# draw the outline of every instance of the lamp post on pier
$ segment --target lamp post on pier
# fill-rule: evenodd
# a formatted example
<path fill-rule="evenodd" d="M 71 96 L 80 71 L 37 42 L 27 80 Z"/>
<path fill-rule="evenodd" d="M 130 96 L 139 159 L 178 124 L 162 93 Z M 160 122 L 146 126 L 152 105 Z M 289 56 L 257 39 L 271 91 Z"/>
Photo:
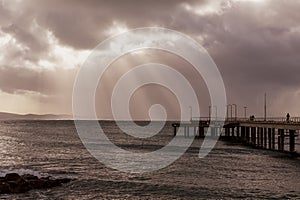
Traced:
<path fill-rule="evenodd" d="M 265 93 L 264 96 L 264 121 L 267 121 L 267 93 Z"/>
<path fill-rule="evenodd" d="M 215 116 L 217 122 L 217 114 L 218 116 L 217 106 L 213 106 L 215 109 Z"/>
<path fill-rule="evenodd" d="M 247 118 L 247 106 L 244 106 L 244 117 L 246 121 Z"/>
<path fill-rule="evenodd" d="M 232 106 L 233 105 L 229 104 L 227 106 L 227 117 L 229 120 L 229 116 L 228 107 L 230 107 L 230 120 L 228 121 L 232 120 Z"/>
<path fill-rule="evenodd" d="M 210 105 L 209 108 L 209 120 L 212 116 L 212 113 L 213 109 L 211 108 L 215 108 L 215 119 L 217 120 L 218 111 L 217 110 L 217 106 L 213 105 Z"/>
<path fill-rule="evenodd" d="M 237 105 L 235 104 L 231 104 L 234 106 L 235 110 L 235 122 L 237 119 L 237 111 L 238 113 L 237 109 Z"/>
<path fill-rule="evenodd" d="M 189 106 L 190 112 L 190 120 L 192 123 L 192 106 Z"/>

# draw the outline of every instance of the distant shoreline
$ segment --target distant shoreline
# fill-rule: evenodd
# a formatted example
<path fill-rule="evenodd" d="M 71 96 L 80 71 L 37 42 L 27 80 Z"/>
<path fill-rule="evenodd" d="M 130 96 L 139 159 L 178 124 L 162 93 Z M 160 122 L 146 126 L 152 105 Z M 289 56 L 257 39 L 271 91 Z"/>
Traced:
<path fill-rule="evenodd" d="M 6 120 L 71 120 L 72 118 L 72 116 L 63 114 L 40 114 L 42 115 L 36 114 L 18 114 L 14 113 L 0 112 L 0 119 L 1 121 Z"/>
<path fill-rule="evenodd" d="M 152 122 L 149 120 L 136 120 L 132 121 L 128 120 L 121 120 L 115 121 L 117 120 L 101 119 L 96 120 L 80 119 L 75 120 L 73 119 L 31 119 L 21 118 L 19 119 L 0 119 L 0 122 L 7 121 L 7 122 L 12 121 L 85 121 L 89 122 L 90 121 L 107 122 L 125 122 L 123 123 L 129 122 L 144 123 L 148 123 Z M 159 120 L 153 120 L 151 121 L 157 123 L 162 122 L 170 123 L 179 122 L 178 120 L 165 120 L 167 121 Z"/>

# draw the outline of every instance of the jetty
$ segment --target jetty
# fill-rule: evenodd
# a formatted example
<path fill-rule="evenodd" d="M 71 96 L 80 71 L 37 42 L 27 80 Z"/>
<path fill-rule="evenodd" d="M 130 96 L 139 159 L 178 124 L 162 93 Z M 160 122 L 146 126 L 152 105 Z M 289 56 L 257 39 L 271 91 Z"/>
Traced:
<path fill-rule="evenodd" d="M 178 123 L 173 123 L 172 125 L 174 129 L 174 136 L 176 136 L 179 130 L 183 131 L 184 137 L 189 137 L 191 132 L 196 137 L 202 138 L 207 136 L 210 137 L 218 137 L 223 140 L 237 142 L 257 148 L 265 149 L 289 153 L 295 156 L 300 156 L 300 152 L 296 152 L 296 139 L 299 135 L 300 129 L 300 117 L 293 117 L 288 119 L 279 117 L 269 118 L 236 118 L 238 117 L 222 119 L 207 117 L 199 117 L 197 118 L 193 117 L 190 121 Z"/>

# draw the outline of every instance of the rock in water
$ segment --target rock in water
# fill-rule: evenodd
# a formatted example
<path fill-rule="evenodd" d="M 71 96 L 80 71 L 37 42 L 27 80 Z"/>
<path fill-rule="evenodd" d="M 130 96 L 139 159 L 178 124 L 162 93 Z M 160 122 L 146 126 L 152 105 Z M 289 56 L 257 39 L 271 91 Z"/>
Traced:
<path fill-rule="evenodd" d="M 15 173 L 8 173 L 10 174 L 5 174 L 7 175 L 3 178 L 7 181 L 14 181 L 19 179 L 20 178 L 21 178 L 19 174 Z"/>
<path fill-rule="evenodd" d="M 9 173 L 11 174 L 8 174 L 4 177 L 0 177 L 0 194 L 19 193 L 23 193 L 28 191 L 32 189 L 44 189 L 59 186 L 64 183 L 68 183 L 72 180 L 67 178 L 59 179 L 54 179 L 50 177 L 37 178 L 39 177 L 33 175 L 27 174 L 20 176 L 19 174 L 13 173 Z"/>
<path fill-rule="evenodd" d="M 38 178 L 39 177 L 29 174 L 24 174 L 26 175 L 22 175 L 21 177 L 26 180 L 37 180 Z"/>

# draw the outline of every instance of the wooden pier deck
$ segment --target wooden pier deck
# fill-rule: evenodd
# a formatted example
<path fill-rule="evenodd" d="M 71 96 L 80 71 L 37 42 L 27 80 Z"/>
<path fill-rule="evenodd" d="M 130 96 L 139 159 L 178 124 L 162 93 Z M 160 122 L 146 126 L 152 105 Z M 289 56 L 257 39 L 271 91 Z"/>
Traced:
<path fill-rule="evenodd" d="M 256 148 L 274 150 L 282 152 L 286 152 L 296 156 L 300 156 L 300 152 L 296 152 L 296 138 L 299 134 L 300 130 L 300 117 L 290 118 L 288 122 L 285 118 L 267 118 L 269 119 L 260 118 L 252 119 L 252 120 L 243 118 L 217 119 L 212 120 L 204 117 L 205 118 L 194 118 L 190 121 L 181 123 L 173 123 L 172 125 L 174 129 L 174 136 L 176 136 L 179 128 L 182 128 L 185 137 L 189 137 L 192 130 L 194 136 L 199 137 L 203 137 L 207 136 L 214 137 L 218 137 L 221 139 L 225 139 L 230 141 L 239 142 L 243 144 L 250 145 Z"/>

